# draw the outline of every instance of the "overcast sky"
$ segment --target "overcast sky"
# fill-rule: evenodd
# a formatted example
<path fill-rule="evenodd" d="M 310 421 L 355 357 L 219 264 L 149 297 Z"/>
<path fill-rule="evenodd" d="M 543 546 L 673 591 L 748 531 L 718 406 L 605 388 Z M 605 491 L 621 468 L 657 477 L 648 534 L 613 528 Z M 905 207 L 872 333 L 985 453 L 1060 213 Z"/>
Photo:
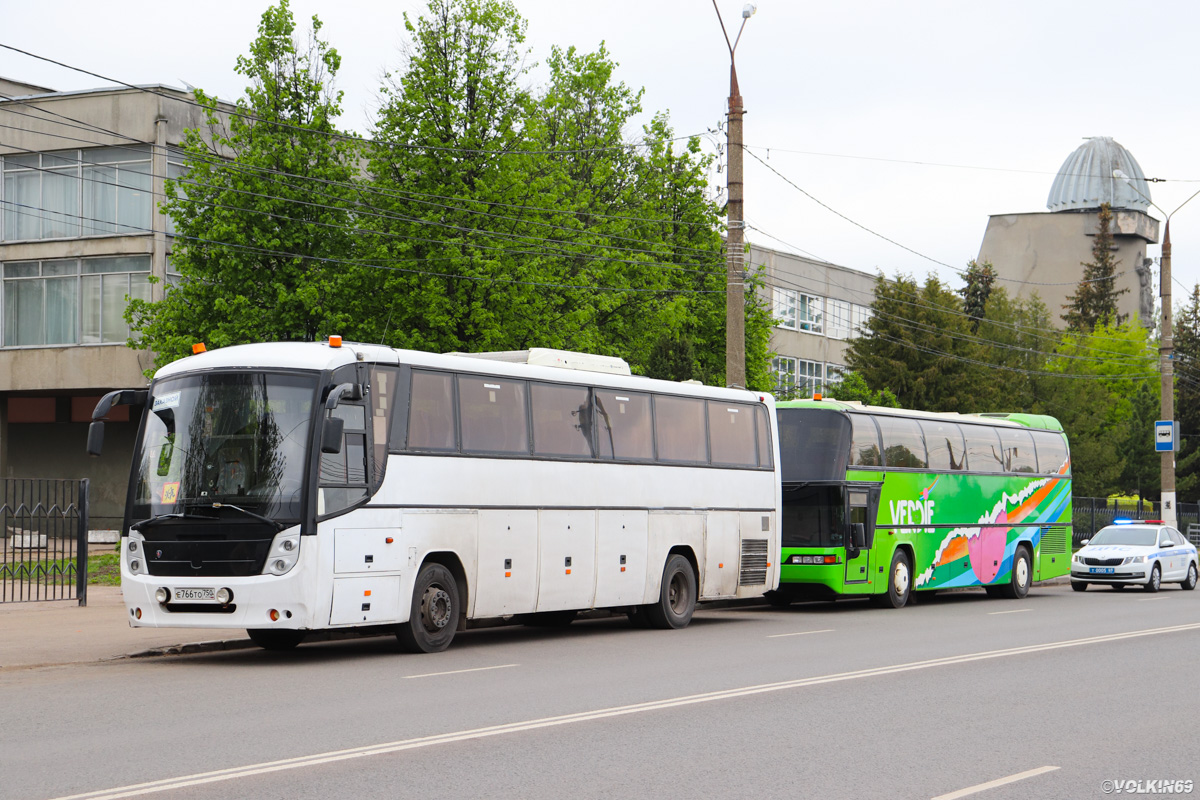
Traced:
<path fill-rule="evenodd" d="M 761 0 L 737 50 L 739 79 L 746 106 L 745 142 L 779 173 L 846 217 L 921 254 L 902 249 L 832 214 L 747 155 L 746 212 L 752 241 L 874 273 L 939 274 L 957 288 L 961 282 L 943 263 L 960 267 L 976 256 L 990 214 L 1043 211 L 1054 175 L 1067 157 L 1088 136 L 1111 136 L 1130 150 L 1153 183 L 1152 200 L 1170 212 L 1200 189 L 1200 107 L 1196 103 L 1200 56 L 1200 4 L 1190 0 L 1007 0 L 1001 3 L 919 0 L 844 2 Z M 192 84 L 227 99 L 239 97 L 245 84 L 232 68 L 253 38 L 266 0 L 212 0 L 198 5 L 134 0 L 118 5 L 52 0 L 49 6 L 7 0 L 1 12 L 0 41 L 128 83 Z M 668 110 L 677 134 L 700 134 L 716 127 L 726 112 L 729 59 L 711 0 L 514 0 L 527 21 L 531 61 L 543 61 L 552 44 L 594 50 L 603 39 L 619 66 L 618 79 L 644 89 L 646 113 Z M 324 36 L 344 57 L 338 84 L 345 92 L 344 126 L 368 133 L 383 70 L 397 66 L 405 34 L 402 13 L 420 14 L 426 6 L 418 0 L 295 0 L 292 7 L 303 27 L 314 12 L 325 23 Z M 1200 277 L 1200 204 L 1199 198 L 1172 219 L 1176 303 Z M 95 78 L 0 49 L 0 75 L 63 91 L 104 86 Z M 717 0 L 732 37 L 741 21 L 742 1 Z M 535 69 L 528 80 L 536 87 L 545 74 Z"/>

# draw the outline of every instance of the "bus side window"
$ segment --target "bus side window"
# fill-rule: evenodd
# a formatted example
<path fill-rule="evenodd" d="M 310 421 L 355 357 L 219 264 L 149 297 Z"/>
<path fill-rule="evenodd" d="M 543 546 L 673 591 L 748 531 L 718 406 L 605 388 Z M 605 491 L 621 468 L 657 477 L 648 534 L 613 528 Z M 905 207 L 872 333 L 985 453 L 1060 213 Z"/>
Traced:
<path fill-rule="evenodd" d="M 1067 463 L 1069 458 L 1066 441 L 1063 434 L 1049 431 L 1036 430 L 1031 431 L 1036 447 L 1038 471 L 1043 474 L 1057 474 Z"/>
<path fill-rule="evenodd" d="M 705 431 L 704 401 L 699 399 L 664 395 L 654 395 L 655 415 L 655 438 L 658 460 L 667 462 L 704 463 L 708 461 L 707 442 Z"/>
<path fill-rule="evenodd" d="M 597 419 L 599 456 L 603 459 L 632 460 L 650 460 L 654 458 L 653 429 L 649 395 L 622 391 L 616 392 L 596 389 L 595 394 Z"/>
<path fill-rule="evenodd" d="M 709 436 L 712 463 L 717 464 L 753 467 L 757 465 L 757 457 L 755 443 L 754 407 L 744 404 L 707 400 Z"/>
<path fill-rule="evenodd" d="M 1006 471 L 1020 473 L 1037 473 L 1037 464 L 1033 439 L 1029 431 L 1020 429 L 999 428 L 998 432 L 1003 446 L 1003 458 Z"/>
<path fill-rule="evenodd" d="M 370 401 L 373 460 L 371 482 L 377 488 L 382 482 L 386 466 L 392 416 L 398 385 L 399 371 L 392 367 L 371 366 L 370 371 Z"/>
<path fill-rule="evenodd" d="M 879 414 L 874 417 L 882 433 L 885 465 L 889 467 L 912 468 L 924 468 L 927 462 L 924 439 L 919 425 L 915 420 Z"/>
<path fill-rule="evenodd" d="M 451 451 L 456 450 L 452 375 L 445 373 L 412 370 L 409 410 L 407 450 Z"/>
<path fill-rule="evenodd" d="M 852 440 L 850 458 L 850 466 L 882 466 L 881 450 L 878 430 L 872 417 L 864 414 L 851 414 L 852 430 Z"/>
<path fill-rule="evenodd" d="M 757 434 L 758 460 L 758 467 L 773 469 L 773 446 L 770 436 L 770 427 L 767 409 L 761 406 L 755 406 L 755 415 Z"/>
<path fill-rule="evenodd" d="M 530 386 L 533 429 L 534 452 L 538 455 L 585 458 L 593 458 L 593 447 L 592 402 L 589 388 L 577 386 L 535 383 Z"/>
<path fill-rule="evenodd" d="M 482 377 L 470 375 L 457 375 L 462 448 L 464 452 L 510 454 L 530 454 L 526 404 L 526 385 L 524 381 L 495 377 Z"/>
<path fill-rule="evenodd" d="M 948 422 L 921 420 L 920 424 L 927 446 L 929 468 L 933 470 L 957 471 L 965 469 L 965 447 L 963 433 L 957 424 Z"/>
<path fill-rule="evenodd" d="M 981 425 L 963 424 L 962 428 L 966 442 L 967 454 L 967 469 L 974 472 L 993 473 L 1004 472 L 1004 467 L 1002 460 L 1002 446 L 996 429 L 988 426 Z"/>

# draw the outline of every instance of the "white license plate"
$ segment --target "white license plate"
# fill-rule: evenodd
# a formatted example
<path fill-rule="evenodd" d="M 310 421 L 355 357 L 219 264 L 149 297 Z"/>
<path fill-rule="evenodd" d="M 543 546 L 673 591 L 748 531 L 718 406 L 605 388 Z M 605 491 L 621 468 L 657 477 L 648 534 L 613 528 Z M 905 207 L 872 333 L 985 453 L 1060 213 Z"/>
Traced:
<path fill-rule="evenodd" d="M 1110 574 L 1115 572 L 1114 568 L 1101 568 L 1093 567 L 1089 569 L 1089 573 L 1098 574 Z"/>
<path fill-rule="evenodd" d="M 216 602 L 215 595 L 215 588 L 199 588 L 191 587 L 189 588 L 178 588 L 174 589 L 174 600 L 177 602 Z"/>

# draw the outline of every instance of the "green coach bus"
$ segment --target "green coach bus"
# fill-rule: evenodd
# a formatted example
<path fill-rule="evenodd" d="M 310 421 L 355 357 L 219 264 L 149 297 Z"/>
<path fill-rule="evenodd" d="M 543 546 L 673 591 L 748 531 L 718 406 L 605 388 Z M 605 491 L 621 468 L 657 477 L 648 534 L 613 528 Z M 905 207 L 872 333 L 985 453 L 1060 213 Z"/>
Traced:
<path fill-rule="evenodd" d="M 899 608 L 917 594 L 951 588 L 981 586 L 992 596 L 1024 598 L 1033 582 L 1068 574 L 1071 555 L 1071 474 L 1068 444 L 1059 422 L 1051 417 L 1027 414 L 946 414 L 867 406 L 854 402 L 814 399 L 777 404 L 782 483 L 780 586 L 767 597 L 779 607 L 798 599 L 868 596 L 878 605 Z"/>

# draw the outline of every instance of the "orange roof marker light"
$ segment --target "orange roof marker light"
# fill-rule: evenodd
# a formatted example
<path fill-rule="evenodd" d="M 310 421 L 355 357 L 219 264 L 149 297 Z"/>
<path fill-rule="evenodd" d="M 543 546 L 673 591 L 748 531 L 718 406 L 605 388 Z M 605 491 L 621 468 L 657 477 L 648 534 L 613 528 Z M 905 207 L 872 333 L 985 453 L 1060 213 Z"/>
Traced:
<path fill-rule="evenodd" d="M 339 335 L 331 335 L 328 341 L 328 345 L 332 348 L 340 348 L 342 345 L 342 337 Z"/>
<path fill-rule="evenodd" d="M 820 401 L 824 398 L 822 398 L 822 394 L 819 392 L 814 392 L 812 399 L 816 401 Z"/>
<path fill-rule="evenodd" d="M 192 354 L 200 354 L 206 352 L 206 347 L 203 342 L 199 342 L 192 345 Z"/>

